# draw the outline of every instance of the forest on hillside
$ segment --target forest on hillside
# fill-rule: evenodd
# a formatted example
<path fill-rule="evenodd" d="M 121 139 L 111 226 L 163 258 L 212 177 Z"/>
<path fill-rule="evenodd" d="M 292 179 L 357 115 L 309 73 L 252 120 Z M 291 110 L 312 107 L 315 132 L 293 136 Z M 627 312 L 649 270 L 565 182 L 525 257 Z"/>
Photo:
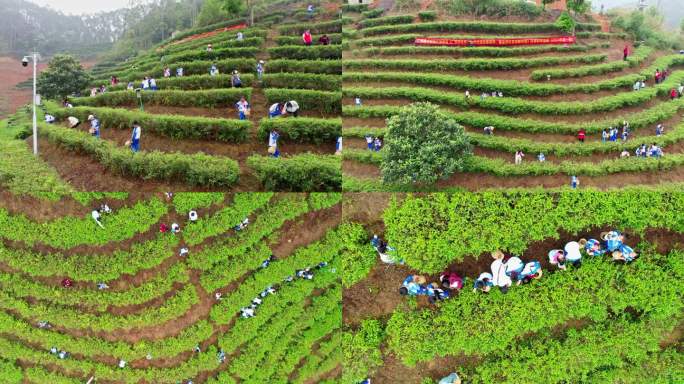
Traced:
<path fill-rule="evenodd" d="M 35 49 L 46 57 L 59 52 L 67 52 L 83 57 L 92 57 L 115 48 L 122 49 L 145 49 L 170 36 L 173 32 L 191 27 L 196 22 L 203 0 L 161 0 L 147 1 L 141 0 L 131 1 L 130 7 L 108 12 L 85 15 L 68 15 L 53 9 L 40 6 L 24 0 L 0 0 L 0 55 L 21 56 Z"/>

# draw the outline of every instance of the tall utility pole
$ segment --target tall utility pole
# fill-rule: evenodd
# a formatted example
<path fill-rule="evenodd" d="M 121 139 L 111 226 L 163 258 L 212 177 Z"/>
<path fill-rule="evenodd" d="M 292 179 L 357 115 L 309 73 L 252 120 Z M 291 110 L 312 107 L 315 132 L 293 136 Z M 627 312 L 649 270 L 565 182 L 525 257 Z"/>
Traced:
<path fill-rule="evenodd" d="M 33 94 L 32 105 L 33 109 L 32 113 L 33 133 L 33 151 L 34 155 L 38 155 L 38 145 L 37 122 L 36 112 L 37 96 L 37 63 L 40 57 L 39 53 L 34 51 L 30 56 L 24 56 L 22 63 L 23 67 L 28 65 L 28 60 L 32 58 L 33 64 Z"/>

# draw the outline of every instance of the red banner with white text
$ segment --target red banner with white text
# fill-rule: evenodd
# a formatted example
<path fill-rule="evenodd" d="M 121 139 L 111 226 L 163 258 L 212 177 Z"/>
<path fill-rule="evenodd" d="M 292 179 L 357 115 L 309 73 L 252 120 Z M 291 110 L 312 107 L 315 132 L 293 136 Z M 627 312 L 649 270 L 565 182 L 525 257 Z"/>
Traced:
<path fill-rule="evenodd" d="M 559 37 L 531 38 L 490 39 L 455 39 L 443 38 L 421 37 L 415 39 L 415 45 L 420 46 L 462 46 L 466 47 L 470 46 L 474 47 L 481 46 L 514 46 L 537 45 L 558 45 L 575 44 L 577 39 L 573 36 L 563 36 Z"/>

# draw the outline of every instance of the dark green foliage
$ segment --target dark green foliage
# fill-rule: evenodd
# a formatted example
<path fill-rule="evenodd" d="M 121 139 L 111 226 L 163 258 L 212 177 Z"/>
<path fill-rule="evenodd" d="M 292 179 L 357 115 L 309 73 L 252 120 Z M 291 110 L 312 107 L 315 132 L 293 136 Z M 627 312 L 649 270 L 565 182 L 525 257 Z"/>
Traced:
<path fill-rule="evenodd" d="M 279 27 L 280 34 L 285 35 L 301 35 L 304 31 L 309 30 L 312 34 L 335 33 L 340 33 L 342 28 L 343 20 L 335 20 L 331 21 L 311 24 L 307 22 L 308 23 L 287 24 Z"/>
<path fill-rule="evenodd" d="M 318 155 L 306 153 L 282 158 L 275 158 L 256 155 L 250 156 L 247 160 L 247 165 L 254 170 L 256 175 L 266 190 L 303 192 L 308 191 L 339 191 L 341 187 L 341 160 L 339 156 L 331 155 Z"/>
<path fill-rule="evenodd" d="M 262 79 L 264 88 L 293 88 L 302 89 L 325 90 L 341 90 L 341 76 L 337 75 L 320 74 L 300 73 L 290 73 L 284 72 L 280 73 L 265 74 Z"/>
<path fill-rule="evenodd" d="M 177 139 L 194 139 L 217 140 L 229 142 L 244 142 L 247 138 L 251 123 L 245 120 L 211 118 L 176 115 L 160 115 L 122 109 L 87 107 L 76 107 L 67 109 L 57 109 L 49 111 L 59 120 L 64 119 L 69 116 L 75 116 L 84 122 L 89 114 L 95 114 L 100 121 L 103 129 L 131 129 L 133 121 L 138 121 L 145 130 L 153 132 L 159 135 Z"/>
<path fill-rule="evenodd" d="M 276 43 L 280 46 L 295 45 L 303 45 L 303 41 L 301 36 L 278 36 L 276 39 Z M 331 44 L 342 44 L 342 33 L 331 33 L 327 35 Z M 312 35 L 313 45 L 319 45 L 318 39 L 323 35 Z"/>
<path fill-rule="evenodd" d="M 521 16 L 530 18 L 534 18 L 541 15 L 541 8 L 524 0 L 451 0 L 446 3 L 446 8 L 451 15 L 467 15 L 499 17 L 514 16 Z"/>
<path fill-rule="evenodd" d="M 232 159 L 198 153 L 192 155 L 179 153 L 151 152 L 142 151 L 136 154 L 126 147 L 119 147 L 110 142 L 96 138 L 84 132 L 72 130 L 57 126 L 42 124 L 39 131 L 41 135 L 51 142 L 65 148 L 66 150 L 86 154 L 93 157 L 108 169 L 121 174 L 146 179 L 154 179 L 175 182 L 181 182 L 191 185 L 214 187 L 228 187 L 238 182 L 239 172 L 238 163 Z M 144 150 L 144 135 L 141 143 Z"/>
<path fill-rule="evenodd" d="M 279 59 L 270 61 L 267 64 L 267 73 L 280 72 L 301 72 L 327 74 L 342 74 L 342 62 L 330 60 L 301 60 Z"/>
<path fill-rule="evenodd" d="M 222 106 L 232 106 L 239 100 L 241 96 L 245 96 L 248 101 L 251 97 L 252 88 L 233 88 L 229 89 L 218 89 L 194 91 L 171 90 L 145 91 L 141 93 L 144 104 L 185 107 L 206 107 L 210 108 Z M 80 97 L 71 99 L 74 105 L 105 106 L 134 106 L 138 105 L 138 100 L 136 96 L 136 92 L 130 91 L 116 91 L 114 92 L 108 92 L 92 97 Z"/>
<path fill-rule="evenodd" d="M 341 135 L 342 123 L 341 119 L 322 119 L 298 117 L 299 118 L 290 118 L 262 119 L 259 124 L 258 138 L 264 141 L 268 139 L 269 133 L 273 130 L 277 130 L 280 134 L 280 140 L 304 143 L 307 142 L 320 144 L 321 143 L 332 143 Z"/>
<path fill-rule="evenodd" d="M 568 34 L 572 33 L 575 28 L 576 24 L 574 20 L 566 10 L 558 17 L 555 23 L 556 27 L 560 30 Z"/>
<path fill-rule="evenodd" d="M 292 100 L 297 101 L 302 111 L 313 110 L 317 110 L 329 113 L 339 113 L 341 110 L 341 92 L 335 92 L 308 90 L 271 88 L 263 91 L 266 97 L 267 103 L 286 102 Z"/>
<path fill-rule="evenodd" d="M 55 99 L 64 97 L 80 91 L 86 87 L 92 79 L 86 72 L 78 61 L 71 56 L 58 54 L 53 57 L 50 62 L 47 69 L 41 72 L 37 80 L 37 92 L 46 98 Z"/>
<path fill-rule="evenodd" d="M 419 19 L 424 22 L 432 21 L 436 20 L 438 14 L 434 11 L 422 11 L 418 13 L 418 15 Z"/>
<path fill-rule="evenodd" d="M 375 9 L 374 9 L 363 12 L 362 15 L 364 18 L 369 19 L 376 18 L 380 16 L 384 13 L 384 9 L 380 7 Z"/>
<path fill-rule="evenodd" d="M 323 59 L 334 60 L 340 60 L 342 56 L 342 45 L 318 45 L 314 46 L 293 45 L 289 46 L 282 46 L 269 48 L 268 52 L 273 59 L 286 59 L 309 60 Z"/>
<path fill-rule="evenodd" d="M 415 103 L 401 109 L 400 113 L 390 118 L 387 124 L 388 128 L 385 138 L 385 147 L 381 167 L 383 175 L 383 181 L 387 183 L 426 183 L 431 184 L 442 178 L 447 178 L 455 172 L 463 169 L 472 153 L 472 147 L 462 126 L 458 125 L 455 120 L 441 113 L 436 106 L 429 103 Z"/>
<path fill-rule="evenodd" d="M 410 15 L 401 15 L 399 16 L 393 16 L 381 17 L 363 20 L 358 23 L 361 28 L 367 28 L 385 25 L 409 24 L 414 21 L 414 16 Z"/>

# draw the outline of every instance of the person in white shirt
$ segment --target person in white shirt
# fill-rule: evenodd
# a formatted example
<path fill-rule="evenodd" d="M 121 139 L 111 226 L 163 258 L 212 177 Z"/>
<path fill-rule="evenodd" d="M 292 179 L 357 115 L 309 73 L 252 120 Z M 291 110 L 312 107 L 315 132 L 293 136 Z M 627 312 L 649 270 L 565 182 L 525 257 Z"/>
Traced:
<path fill-rule="evenodd" d="M 99 214 L 98 210 L 93 210 L 91 213 L 92 218 L 93 218 L 98 225 L 102 228 L 104 228 L 104 227 L 100 220 L 100 212 Z"/>
<path fill-rule="evenodd" d="M 255 313 L 254 308 L 250 307 L 246 307 L 241 309 L 241 317 L 245 318 L 254 317 L 255 315 Z"/>
<path fill-rule="evenodd" d="M 493 274 L 486 272 L 482 272 L 475 281 L 474 284 L 473 293 L 480 289 L 485 293 L 489 292 L 491 287 L 493 284 Z"/>
<path fill-rule="evenodd" d="M 70 128 L 74 128 L 78 126 L 80 124 L 80 120 L 77 118 L 73 116 L 69 116 L 67 119 Z"/>
<path fill-rule="evenodd" d="M 581 266 L 581 261 L 580 244 L 575 241 L 571 241 L 566 244 L 564 248 L 566 260 L 574 266 L 577 267 Z"/>
<path fill-rule="evenodd" d="M 214 64 L 213 63 L 210 69 L 210 74 L 211 76 L 215 76 L 219 74 L 219 70 L 217 66 Z"/>
<path fill-rule="evenodd" d="M 189 220 L 192 222 L 196 222 L 198 218 L 198 215 L 196 211 L 195 210 L 191 210 L 189 213 Z"/>
<path fill-rule="evenodd" d="M 134 120 L 133 125 L 133 127 L 131 139 L 129 143 L 130 147 L 133 152 L 139 152 L 140 148 L 141 128 L 138 122 Z"/>
<path fill-rule="evenodd" d="M 158 90 L 156 83 L 156 80 L 154 78 L 150 78 L 149 81 L 149 85 L 151 90 L 155 91 Z"/>
<path fill-rule="evenodd" d="M 510 277 L 506 274 L 506 267 L 503 261 L 504 256 L 501 251 L 492 252 L 492 257 L 496 260 L 491 264 L 492 278 L 492 282 L 494 286 L 498 286 L 503 293 L 507 292 L 509 287 L 512 285 L 512 281 Z"/>
<path fill-rule="evenodd" d="M 49 114 L 45 114 L 45 122 L 49 124 L 50 124 L 54 123 L 55 119 L 55 117 L 53 115 Z"/>
<path fill-rule="evenodd" d="M 244 36 L 242 32 L 237 32 L 236 40 L 238 41 L 242 41 L 244 38 Z"/>
<path fill-rule="evenodd" d="M 506 274 L 514 280 L 517 280 L 518 276 L 524 268 L 524 264 L 519 257 L 513 256 L 508 259 L 505 263 Z"/>
<path fill-rule="evenodd" d="M 298 113 L 299 107 L 298 103 L 294 100 L 290 100 L 292 101 L 288 101 L 285 105 L 285 108 L 286 112 L 291 114 L 295 117 L 298 117 Z"/>
<path fill-rule="evenodd" d="M 149 90 L 150 86 L 149 78 L 145 77 L 142 82 L 142 89 L 145 90 Z"/>
<path fill-rule="evenodd" d="M 176 233 L 180 232 L 180 228 L 179 224 L 175 223 L 173 223 L 171 227 L 171 231 L 172 233 Z"/>
<path fill-rule="evenodd" d="M 517 166 L 518 165 L 522 164 L 523 157 L 525 156 L 523 152 L 521 151 L 516 151 L 514 158 L 514 162 Z"/>
<path fill-rule="evenodd" d="M 126 361 L 122 359 L 121 358 L 118 364 L 118 367 L 121 368 L 125 368 L 126 364 Z"/>

